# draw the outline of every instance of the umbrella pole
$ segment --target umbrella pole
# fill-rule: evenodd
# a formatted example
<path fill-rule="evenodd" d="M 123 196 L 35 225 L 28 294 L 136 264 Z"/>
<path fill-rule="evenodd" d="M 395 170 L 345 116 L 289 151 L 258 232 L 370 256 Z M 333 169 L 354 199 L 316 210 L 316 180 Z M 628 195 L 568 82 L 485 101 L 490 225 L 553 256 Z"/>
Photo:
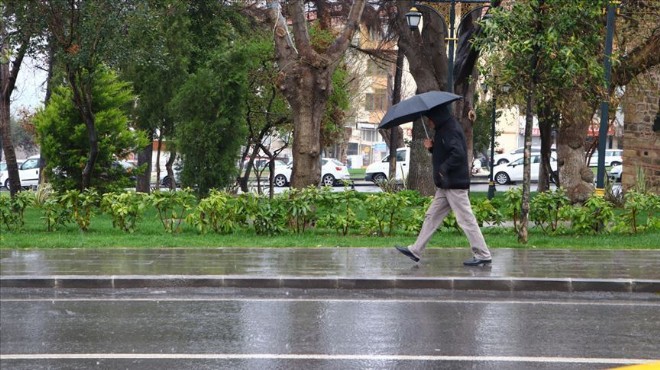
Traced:
<path fill-rule="evenodd" d="M 424 123 L 425 118 L 422 118 L 422 123 L 426 136 L 427 139 L 430 138 L 428 132 L 426 125 L 425 121 Z"/>

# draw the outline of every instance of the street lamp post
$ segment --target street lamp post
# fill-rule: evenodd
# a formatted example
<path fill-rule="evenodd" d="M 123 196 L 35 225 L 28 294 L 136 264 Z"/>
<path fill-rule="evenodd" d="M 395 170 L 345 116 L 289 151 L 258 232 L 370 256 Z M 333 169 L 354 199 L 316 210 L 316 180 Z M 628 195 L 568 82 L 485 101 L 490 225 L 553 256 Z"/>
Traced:
<path fill-rule="evenodd" d="M 494 156 L 495 146 L 496 126 L 497 114 L 496 116 L 497 100 L 497 96 L 499 92 L 507 93 L 510 89 L 510 85 L 497 86 L 495 77 L 494 81 L 495 85 L 494 87 L 493 85 L 491 103 L 492 103 L 491 118 L 490 143 L 490 153 L 489 164 L 490 168 L 489 175 L 489 184 L 487 197 L 489 200 L 494 197 L 496 190 L 494 178 Z M 485 82 L 482 86 L 484 93 L 488 93 L 488 86 Z"/>
<path fill-rule="evenodd" d="M 445 35 L 447 32 L 447 26 L 444 20 L 444 17 L 433 8 L 419 3 L 421 2 L 430 3 L 450 3 L 449 36 L 444 40 L 448 42 L 448 62 L 447 85 L 446 90 L 450 92 L 454 92 L 454 78 L 453 74 L 454 68 L 455 47 L 457 39 L 455 36 L 455 30 L 454 26 L 455 22 L 455 9 L 456 3 L 469 3 L 478 4 L 491 3 L 491 0 L 419 0 L 421 1 L 416 1 L 414 5 L 406 15 L 406 19 L 409 27 L 412 31 L 417 29 L 422 18 L 422 14 L 415 7 L 424 7 L 433 11 L 441 18 L 445 29 Z M 486 5 L 472 10 L 468 15 L 472 12 L 490 6 Z M 462 19 L 459 26 L 462 22 Z"/>
<path fill-rule="evenodd" d="M 494 154 L 495 136 L 496 116 L 497 94 L 495 93 L 495 89 L 493 89 L 492 102 L 491 132 L 490 143 L 490 159 L 489 184 L 488 188 L 487 199 L 491 200 L 494 196 L 496 191 L 494 179 Z"/>
<path fill-rule="evenodd" d="M 601 109 L 601 117 L 599 131 L 597 173 L 596 194 L 600 196 L 604 196 L 605 158 L 608 124 L 609 119 L 608 116 L 609 104 L 608 102 L 611 78 L 611 58 L 615 21 L 616 7 L 621 1 L 611 0 L 607 6 L 607 16 L 604 65 L 605 75 L 605 96 L 601 102 L 600 111 Z"/>

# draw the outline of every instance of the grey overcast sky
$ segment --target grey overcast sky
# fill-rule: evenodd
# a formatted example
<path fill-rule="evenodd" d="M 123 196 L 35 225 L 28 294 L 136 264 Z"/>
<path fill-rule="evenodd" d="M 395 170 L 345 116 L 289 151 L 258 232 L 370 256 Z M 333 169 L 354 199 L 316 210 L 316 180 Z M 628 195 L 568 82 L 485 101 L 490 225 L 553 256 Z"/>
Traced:
<path fill-rule="evenodd" d="M 17 78 L 16 88 L 12 94 L 11 114 L 15 114 L 21 107 L 25 107 L 32 111 L 43 106 L 43 102 L 46 90 L 45 81 L 47 76 L 47 72 L 35 67 L 36 60 L 26 57 L 23 62 Z"/>

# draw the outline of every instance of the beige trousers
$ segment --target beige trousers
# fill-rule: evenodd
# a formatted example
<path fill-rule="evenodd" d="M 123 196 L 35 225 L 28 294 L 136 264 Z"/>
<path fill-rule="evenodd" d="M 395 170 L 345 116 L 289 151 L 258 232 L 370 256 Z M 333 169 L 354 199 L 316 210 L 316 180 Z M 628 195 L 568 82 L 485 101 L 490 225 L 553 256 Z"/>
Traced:
<path fill-rule="evenodd" d="M 423 251 L 436 230 L 440 226 L 450 210 L 454 211 L 458 224 L 465 234 L 470 244 L 472 252 L 476 258 L 483 259 L 491 259 L 491 255 L 471 208 L 467 189 L 444 189 L 436 188 L 436 192 L 432 202 L 428 209 L 420 232 L 415 243 L 408 248 L 416 255 L 420 256 Z"/>

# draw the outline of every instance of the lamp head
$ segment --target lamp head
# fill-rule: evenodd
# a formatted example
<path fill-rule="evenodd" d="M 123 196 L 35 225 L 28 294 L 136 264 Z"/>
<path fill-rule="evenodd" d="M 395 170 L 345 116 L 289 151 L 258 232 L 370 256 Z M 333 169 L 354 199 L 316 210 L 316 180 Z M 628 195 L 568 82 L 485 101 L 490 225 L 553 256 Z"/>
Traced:
<path fill-rule="evenodd" d="M 407 14 L 406 12 L 406 19 L 409 27 L 411 31 L 414 30 L 418 29 L 419 24 L 421 20 L 422 14 L 414 7 L 413 6 Z"/>

